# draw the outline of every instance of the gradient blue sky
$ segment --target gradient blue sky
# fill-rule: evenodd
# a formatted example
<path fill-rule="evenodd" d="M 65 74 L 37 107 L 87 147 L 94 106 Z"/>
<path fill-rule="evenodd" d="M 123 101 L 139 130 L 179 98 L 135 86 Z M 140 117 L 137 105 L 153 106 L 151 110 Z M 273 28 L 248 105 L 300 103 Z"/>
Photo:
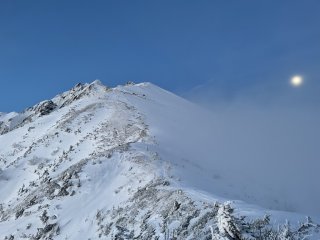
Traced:
<path fill-rule="evenodd" d="M 80 82 L 90 82 L 97 78 L 111 86 L 122 84 L 129 80 L 137 82 L 149 81 L 185 97 L 211 103 L 218 95 L 220 99 L 233 99 L 238 96 L 259 95 L 265 102 L 283 95 L 310 104 L 320 101 L 320 86 L 319 82 L 320 70 L 320 4 L 318 0 L 299 1 L 291 0 L 238 1 L 234 0 L 226 1 L 133 1 L 71 1 L 53 0 L 49 1 L 1 0 L 0 8 L 0 112 L 19 111 L 44 99 L 48 99 Z M 302 74 L 307 81 L 302 89 L 292 89 L 287 82 L 293 74 Z"/>

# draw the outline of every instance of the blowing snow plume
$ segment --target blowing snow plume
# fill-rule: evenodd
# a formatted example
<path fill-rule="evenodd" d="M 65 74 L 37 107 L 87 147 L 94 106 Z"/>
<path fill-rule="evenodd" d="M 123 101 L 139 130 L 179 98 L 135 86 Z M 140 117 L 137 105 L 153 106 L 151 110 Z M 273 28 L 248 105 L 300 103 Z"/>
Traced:
<path fill-rule="evenodd" d="M 206 122 L 198 127 L 206 136 L 201 144 L 206 146 L 206 154 L 200 159 L 207 159 L 203 163 L 216 179 L 214 187 L 218 188 L 223 195 L 253 203 L 274 209 L 320 215 L 320 190 L 318 186 L 320 179 L 320 124 L 320 114 L 319 97 L 317 93 L 319 89 L 316 84 L 313 88 L 299 89 L 281 89 L 276 91 L 269 86 L 261 86 L 245 92 L 241 92 L 231 98 L 222 95 L 220 90 L 206 92 L 204 89 L 200 89 L 191 97 L 209 109 L 211 116 L 202 118 L 198 121 Z M 216 92 L 210 96 L 207 92 Z M 266 92 L 274 92 L 268 96 Z"/>

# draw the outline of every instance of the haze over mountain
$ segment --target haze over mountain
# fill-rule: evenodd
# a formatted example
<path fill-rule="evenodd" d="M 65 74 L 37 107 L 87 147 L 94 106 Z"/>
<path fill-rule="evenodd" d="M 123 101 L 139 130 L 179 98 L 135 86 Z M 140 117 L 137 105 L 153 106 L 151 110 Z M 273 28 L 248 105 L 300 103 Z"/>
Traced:
<path fill-rule="evenodd" d="M 316 163 L 314 158 L 307 167 L 299 162 L 299 156 L 282 155 L 275 160 L 261 155 L 261 149 L 250 149 L 245 134 L 240 139 L 236 127 L 227 133 L 218 115 L 207 111 L 188 101 L 150 83 L 130 83 L 110 89 L 97 80 L 89 84 L 78 84 L 72 89 L 40 103 L 20 113 L 0 113 L 0 237 L 6 239 L 193 239 L 303 239 L 319 239 L 319 194 L 317 183 L 320 179 L 314 168 Z M 312 216 L 305 220 L 305 214 Z M 277 151 L 277 141 L 273 147 Z M 247 160 L 242 156 L 248 154 Z"/>

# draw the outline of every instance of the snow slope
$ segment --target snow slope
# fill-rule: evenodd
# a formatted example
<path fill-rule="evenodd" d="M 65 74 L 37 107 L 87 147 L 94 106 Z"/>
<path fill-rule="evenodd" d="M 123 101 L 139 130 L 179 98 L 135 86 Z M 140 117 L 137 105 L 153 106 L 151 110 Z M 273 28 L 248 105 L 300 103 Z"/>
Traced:
<path fill-rule="evenodd" d="M 0 217 L 0 239 L 216 239 L 302 239 L 319 239 L 318 216 L 306 219 L 303 214 L 275 210 L 287 210 L 288 199 L 279 198 L 279 192 L 273 189 L 266 190 L 263 186 L 256 186 L 250 178 L 243 178 L 228 170 L 222 159 L 209 158 L 210 144 L 216 140 L 205 127 L 215 123 L 213 116 L 191 103 L 150 83 L 130 84 L 109 89 L 97 80 L 90 84 L 78 84 L 72 89 L 22 112 L 23 113 L 0 114 Z"/>

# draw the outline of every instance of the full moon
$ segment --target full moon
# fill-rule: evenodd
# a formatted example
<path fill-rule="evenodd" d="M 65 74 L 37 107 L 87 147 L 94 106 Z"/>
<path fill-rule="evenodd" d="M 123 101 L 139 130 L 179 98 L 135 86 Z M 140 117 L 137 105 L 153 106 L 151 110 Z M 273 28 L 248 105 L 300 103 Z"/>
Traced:
<path fill-rule="evenodd" d="M 290 81 L 291 85 L 295 87 L 298 87 L 302 85 L 303 83 L 303 78 L 301 76 L 295 75 L 297 76 L 293 76 Z"/>

